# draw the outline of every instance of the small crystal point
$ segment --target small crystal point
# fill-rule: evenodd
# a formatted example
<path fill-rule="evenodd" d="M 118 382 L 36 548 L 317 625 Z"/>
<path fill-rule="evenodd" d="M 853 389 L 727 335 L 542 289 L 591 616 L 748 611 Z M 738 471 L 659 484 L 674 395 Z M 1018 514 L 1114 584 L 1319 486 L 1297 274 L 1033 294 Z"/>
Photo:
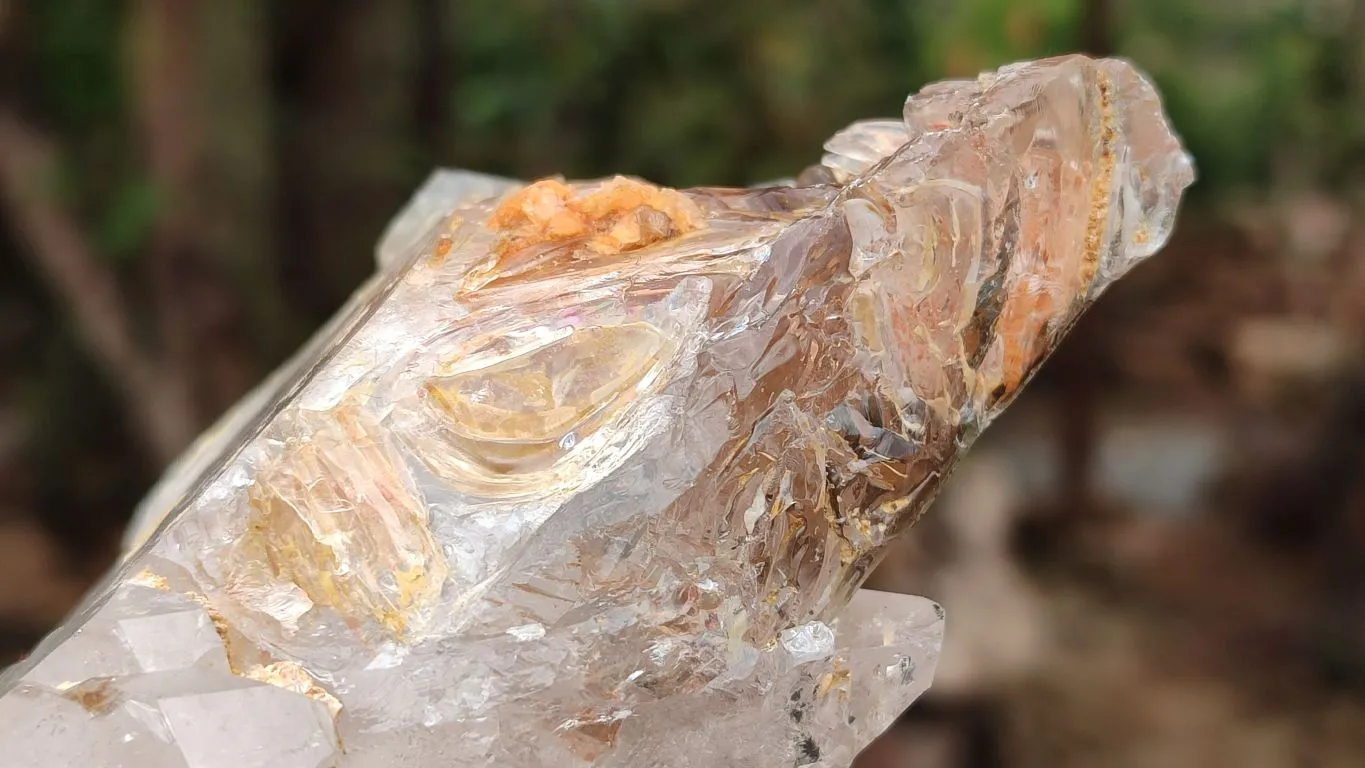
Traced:
<path fill-rule="evenodd" d="M 628 178 L 528 184 L 463 172 L 438 172 L 394 222 L 379 248 L 380 272 L 316 338 L 177 461 L 139 511 L 124 562 L 73 617 L 0 680 L 0 747 L 25 766 L 106 765 L 144 768 L 470 766 L 844 766 L 930 684 L 943 631 L 942 610 L 924 599 L 858 590 L 889 540 L 920 516 L 951 468 L 1102 290 L 1166 241 L 1191 170 L 1150 86 L 1128 63 L 1072 56 L 1011 66 L 973 81 L 935 84 L 908 100 L 901 121 L 861 121 L 828 141 L 823 159 L 793 183 L 741 189 L 669 190 Z"/>

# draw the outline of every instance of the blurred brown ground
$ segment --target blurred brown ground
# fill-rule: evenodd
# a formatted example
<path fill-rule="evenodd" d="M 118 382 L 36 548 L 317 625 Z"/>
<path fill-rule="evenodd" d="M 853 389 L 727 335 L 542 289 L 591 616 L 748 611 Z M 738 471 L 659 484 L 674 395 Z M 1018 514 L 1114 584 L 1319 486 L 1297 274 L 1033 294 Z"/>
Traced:
<path fill-rule="evenodd" d="M 636 173 L 670 185 L 752 182 L 785 175 L 816 158 L 821 140 L 851 119 L 895 112 L 904 93 L 931 79 L 965 75 L 1015 59 L 1073 50 L 1124 54 L 1155 74 L 1202 174 L 1170 246 L 1109 293 L 964 465 L 937 506 L 888 558 L 871 585 L 935 597 L 948 609 L 948 645 L 935 689 L 859 761 L 860 768 L 1004 766 L 1353 766 L 1365 764 L 1365 433 L 1365 216 L 1365 0 L 1092 0 L 644 1 L 563 3 L 552 0 L 396 0 L 390 3 L 241 0 L 0 0 L 0 654 L 12 660 L 50 628 L 112 560 L 125 518 L 168 458 L 325 319 L 370 270 L 370 248 L 384 223 L 432 166 L 447 165 L 515 175 Z"/>

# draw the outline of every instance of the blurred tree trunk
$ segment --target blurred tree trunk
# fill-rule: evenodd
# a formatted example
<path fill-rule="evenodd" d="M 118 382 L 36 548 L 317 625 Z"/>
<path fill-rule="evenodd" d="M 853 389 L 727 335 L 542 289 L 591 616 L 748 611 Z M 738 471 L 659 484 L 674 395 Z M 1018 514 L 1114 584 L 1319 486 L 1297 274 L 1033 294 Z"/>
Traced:
<path fill-rule="evenodd" d="M 134 6 L 129 27 L 132 90 L 147 160 L 160 205 L 146 265 L 154 299 L 156 329 L 168 373 L 191 383 L 201 423 L 225 409 L 261 375 L 250 349 L 245 332 L 243 286 L 233 284 L 233 272 L 259 277 L 269 259 L 264 218 L 269 197 L 261 183 L 265 176 L 261 120 L 264 101 L 253 93 L 252 80 L 259 77 L 259 53 L 250 46 L 252 2 L 212 3 L 201 0 L 141 0 Z M 246 97 L 244 102 L 221 102 L 219 97 Z M 222 140 L 237 130 L 230 143 Z M 249 287 L 271 290 L 268 284 Z M 259 193 L 265 200 L 251 201 Z"/>
<path fill-rule="evenodd" d="M 1099 57 L 1113 55 L 1112 31 L 1113 11 L 1111 0 L 1083 0 L 1081 24 L 1081 46 L 1083 51 L 1089 55 Z"/>
<path fill-rule="evenodd" d="M 185 379 L 170 373 L 138 341 L 134 313 L 122 293 L 116 278 L 85 239 L 74 216 L 58 201 L 54 186 L 61 163 L 56 147 L 9 109 L 0 107 L 0 193 L 15 228 L 27 246 L 24 252 L 31 257 L 35 272 L 50 285 L 53 293 L 71 313 L 84 344 L 120 397 L 131 424 L 160 462 L 168 462 L 193 435 L 197 425 Z"/>
<path fill-rule="evenodd" d="M 166 374 L 185 381 L 193 382 L 193 309 L 183 295 L 186 253 L 193 241 L 194 194 L 193 183 L 197 148 L 189 119 L 193 52 L 196 46 L 194 16 L 198 3 L 191 0 L 139 0 L 129 23 L 132 86 L 148 164 L 160 205 L 147 260 L 148 277 L 153 289 L 158 340 L 163 348 Z"/>
<path fill-rule="evenodd" d="M 449 105 L 455 74 L 450 42 L 452 38 L 448 33 L 448 0 L 417 0 L 417 14 L 416 33 L 418 40 L 416 57 L 415 121 L 420 143 L 427 155 L 427 161 L 434 168 L 447 162 L 452 142 Z"/>
<path fill-rule="evenodd" d="M 270 17 L 267 0 L 235 0 L 205 3 L 199 22 L 205 44 L 201 50 L 200 101 L 195 114 L 201 115 L 204 144 L 202 191 L 208 212 L 233 212 L 230 216 L 208 214 L 201 227 L 214 262 L 237 285 L 257 362 L 277 363 L 300 342 L 304 330 L 282 291 L 276 238 L 277 180 L 275 174 L 275 121 L 269 66 Z"/>
<path fill-rule="evenodd" d="M 313 302 L 309 309 L 316 320 L 324 319 L 374 270 L 373 246 L 386 223 L 426 173 L 418 153 L 413 153 L 416 76 L 414 49 L 418 40 L 414 0 L 396 0 L 384 3 L 347 3 L 324 7 L 325 24 L 317 23 L 318 15 L 299 10 L 293 30 L 283 30 L 282 66 L 288 72 L 284 102 L 291 111 L 282 141 L 280 160 L 292 254 L 289 274 L 291 295 L 306 296 Z"/>

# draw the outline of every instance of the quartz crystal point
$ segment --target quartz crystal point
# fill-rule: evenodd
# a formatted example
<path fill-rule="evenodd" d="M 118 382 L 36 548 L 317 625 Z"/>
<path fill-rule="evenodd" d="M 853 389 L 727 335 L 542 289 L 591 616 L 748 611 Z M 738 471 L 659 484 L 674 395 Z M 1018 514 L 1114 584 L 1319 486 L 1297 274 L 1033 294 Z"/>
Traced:
<path fill-rule="evenodd" d="M 0 683 L 0 742 L 8 765 L 167 768 L 466 766 L 843 766 L 929 684 L 944 624 L 930 601 L 857 589 L 890 538 L 919 517 L 953 465 L 1102 289 L 1165 242 L 1192 167 L 1167 125 L 1152 87 L 1125 62 L 1070 57 L 1011 66 L 975 80 L 932 85 L 907 101 L 902 120 L 857 123 L 829 140 L 823 160 L 786 186 L 675 191 L 628 179 L 527 184 L 467 173 L 436 174 L 380 244 L 380 271 L 333 323 L 178 461 L 140 510 L 124 561 L 73 616 Z"/>

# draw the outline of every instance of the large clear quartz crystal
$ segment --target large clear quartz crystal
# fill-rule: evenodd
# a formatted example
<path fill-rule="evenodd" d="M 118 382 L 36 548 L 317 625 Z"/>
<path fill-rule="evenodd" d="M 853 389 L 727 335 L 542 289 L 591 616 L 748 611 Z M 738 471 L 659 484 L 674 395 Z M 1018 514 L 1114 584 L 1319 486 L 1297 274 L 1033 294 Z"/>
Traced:
<path fill-rule="evenodd" d="M 926 599 L 858 590 L 890 538 L 914 522 L 973 439 L 1012 398 L 1080 313 L 1106 286 L 1165 242 L 1192 169 L 1164 118 L 1154 89 L 1125 62 L 1069 57 L 1008 67 L 975 80 L 932 85 L 906 102 L 903 120 L 859 122 L 829 140 L 823 160 L 790 184 L 748 189 L 668 190 L 630 179 L 524 184 L 470 173 L 437 173 L 381 242 L 379 274 L 307 348 L 246 399 L 174 466 L 141 508 L 124 561 L 64 625 L 0 681 L 0 743 L 5 765 L 146 768 L 360 768 L 486 766 L 844 766 L 929 685 L 943 628 L 941 611 Z"/>

